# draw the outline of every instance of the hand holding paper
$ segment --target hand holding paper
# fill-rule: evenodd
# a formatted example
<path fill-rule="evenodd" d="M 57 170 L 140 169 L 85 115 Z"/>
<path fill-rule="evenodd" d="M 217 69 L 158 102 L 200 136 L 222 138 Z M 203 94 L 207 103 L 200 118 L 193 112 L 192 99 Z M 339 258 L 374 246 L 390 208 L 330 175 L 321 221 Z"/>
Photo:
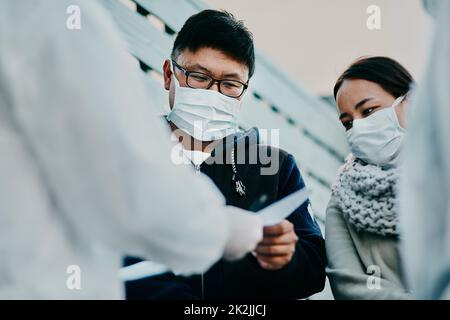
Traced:
<path fill-rule="evenodd" d="M 262 219 L 265 226 L 263 232 L 264 236 L 263 240 L 258 246 L 255 251 L 255 256 L 260 266 L 267 270 L 277 270 L 282 268 L 290 262 L 294 254 L 298 237 L 295 232 L 293 224 L 285 219 L 295 210 L 308 200 L 308 191 L 304 188 L 296 192 L 269 206 L 257 213 Z"/>
<path fill-rule="evenodd" d="M 294 225 L 290 222 L 286 220 L 276 225 L 265 227 L 263 232 L 264 236 L 263 240 L 257 247 L 255 251 L 257 260 L 261 267 L 268 270 L 279 270 L 290 262 L 295 252 L 296 245 L 298 238 L 294 230 Z"/>
<path fill-rule="evenodd" d="M 234 234 L 231 238 L 225 249 L 225 257 L 232 260 L 242 257 L 247 252 L 252 251 L 258 242 L 259 243 L 255 250 L 256 256 L 261 267 L 270 270 L 275 270 L 280 268 L 289 262 L 295 249 L 295 244 L 298 239 L 294 231 L 293 226 L 289 221 L 285 220 L 290 214 L 308 200 L 308 191 L 304 188 L 287 196 L 281 200 L 255 213 L 232 207 L 226 207 L 230 215 L 230 222 L 235 226 Z M 141 262 L 141 263 L 121 269 L 121 277 L 123 281 L 134 280 L 148 276 L 155 275 L 170 271 L 167 267 L 153 262 Z M 263 227 L 263 239 L 260 243 L 261 236 L 257 231 Z M 246 235 L 246 240 L 237 235 Z M 249 224 L 254 226 L 248 229 Z M 250 234 L 248 230 L 254 230 Z"/>

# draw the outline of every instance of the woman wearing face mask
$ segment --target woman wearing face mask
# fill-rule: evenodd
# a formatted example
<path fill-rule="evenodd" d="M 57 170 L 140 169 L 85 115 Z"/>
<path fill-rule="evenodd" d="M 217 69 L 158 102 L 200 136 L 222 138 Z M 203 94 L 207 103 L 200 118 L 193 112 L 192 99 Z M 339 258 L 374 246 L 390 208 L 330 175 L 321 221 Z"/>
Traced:
<path fill-rule="evenodd" d="M 334 94 L 339 111 L 339 118 L 346 130 L 351 152 L 338 174 L 327 210 L 326 231 L 326 245 L 328 261 L 328 274 L 335 299 L 406 299 L 410 298 L 402 268 L 399 250 L 399 241 L 397 196 L 398 168 L 400 164 L 400 152 L 406 132 L 404 123 L 407 95 L 414 80 L 407 70 L 394 60 L 384 57 L 371 57 L 357 60 L 339 78 L 334 88 Z"/>

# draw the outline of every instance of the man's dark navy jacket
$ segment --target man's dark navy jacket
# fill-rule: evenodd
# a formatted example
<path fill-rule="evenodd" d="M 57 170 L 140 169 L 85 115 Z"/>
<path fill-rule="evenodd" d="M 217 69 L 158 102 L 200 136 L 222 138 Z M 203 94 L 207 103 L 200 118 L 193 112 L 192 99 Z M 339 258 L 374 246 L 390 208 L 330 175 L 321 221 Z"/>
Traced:
<path fill-rule="evenodd" d="M 324 289 L 326 257 L 324 240 L 317 224 L 310 215 L 307 201 L 287 218 L 293 224 L 298 238 L 295 254 L 290 262 L 280 270 L 270 271 L 261 268 L 252 253 L 236 262 L 219 261 L 204 274 L 187 277 L 176 276 L 170 273 L 127 282 L 126 287 L 127 299 L 237 299 L 241 298 L 280 299 L 294 299 L 305 298 Z M 280 149 L 260 144 L 258 130 L 252 129 L 245 133 L 235 135 L 231 142 L 223 143 L 212 152 L 212 159 L 223 159 L 222 164 L 206 162 L 201 165 L 200 171 L 210 177 L 225 196 L 227 204 L 253 211 L 257 211 L 304 187 L 304 182 L 293 156 Z M 266 157 L 278 156 L 279 170 L 273 175 L 261 175 L 261 168 L 269 168 Z M 256 149 L 258 153 L 267 156 L 250 162 L 249 152 Z M 236 180 L 240 180 L 245 187 L 245 196 L 236 191 Z M 137 258 L 126 257 L 125 266 L 141 261 Z M 239 153 L 245 150 L 246 161 L 237 161 Z M 232 162 L 231 155 L 235 155 Z M 234 170 L 231 162 L 235 164 Z"/>

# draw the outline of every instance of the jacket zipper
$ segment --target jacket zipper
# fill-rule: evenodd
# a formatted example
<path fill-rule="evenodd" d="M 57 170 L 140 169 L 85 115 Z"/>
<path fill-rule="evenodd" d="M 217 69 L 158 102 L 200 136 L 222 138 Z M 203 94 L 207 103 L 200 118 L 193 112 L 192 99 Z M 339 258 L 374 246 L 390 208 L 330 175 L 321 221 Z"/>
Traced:
<path fill-rule="evenodd" d="M 201 273 L 201 294 L 203 300 L 205 298 L 204 293 L 204 273 Z M 197 165 L 193 163 L 195 171 L 198 175 L 199 172 L 200 174 L 201 164 L 200 164 Z"/>
<path fill-rule="evenodd" d="M 201 287 L 202 295 L 202 299 L 205 299 L 204 288 L 204 273 L 202 273 L 201 276 Z"/>

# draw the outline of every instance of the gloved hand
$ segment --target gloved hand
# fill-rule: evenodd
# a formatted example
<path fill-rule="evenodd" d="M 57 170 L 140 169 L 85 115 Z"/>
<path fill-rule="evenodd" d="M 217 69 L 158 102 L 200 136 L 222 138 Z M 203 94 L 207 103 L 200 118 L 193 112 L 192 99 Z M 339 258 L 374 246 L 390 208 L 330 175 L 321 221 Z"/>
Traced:
<path fill-rule="evenodd" d="M 227 208 L 229 220 L 229 226 L 230 230 L 229 237 L 224 250 L 224 259 L 230 261 L 237 260 L 243 257 L 248 253 L 254 250 L 263 237 L 263 227 L 261 218 L 245 210 L 232 206 L 228 206 Z"/>

